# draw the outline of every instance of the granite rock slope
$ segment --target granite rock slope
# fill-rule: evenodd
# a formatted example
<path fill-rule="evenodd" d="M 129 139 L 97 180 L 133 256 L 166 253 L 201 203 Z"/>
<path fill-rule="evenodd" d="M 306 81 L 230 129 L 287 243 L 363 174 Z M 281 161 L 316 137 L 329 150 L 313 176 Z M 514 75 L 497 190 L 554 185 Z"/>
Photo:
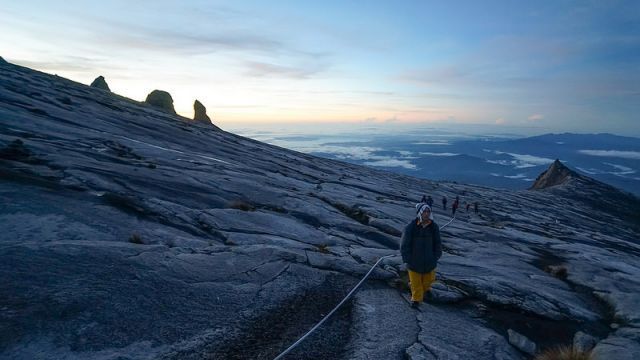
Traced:
<path fill-rule="evenodd" d="M 509 328 L 535 342 L 538 349 L 571 341 L 578 331 L 598 338 L 595 350 L 604 360 L 640 357 L 640 247 L 638 233 L 626 218 L 571 197 L 572 192 L 555 186 L 553 191 L 506 191 L 477 186 L 422 180 L 290 151 L 198 124 L 115 94 L 7 63 L 0 66 L 0 357 L 20 359 L 210 359 L 270 359 L 290 345 L 337 303 L 380 256 L 397 253 L 400 229 L 414 217 L 414 202 L 425 193 L 481 203 L 480 214 L 462 212 L 443 232 L 445 252 L 440 264 L 434 302 L 414 311 L 407 305 L 406 274 L 398 256 L 387 261 L 346 307 L 291 354 L 290 358 L 383 359 L 520 359 L 529 357 L 508 343 Z M 606 189 L 586 187 L 581 190 L 606 199 Z M 449 220 L 449 214 L 436 208 L 435 220 L 442 224 Z"/>

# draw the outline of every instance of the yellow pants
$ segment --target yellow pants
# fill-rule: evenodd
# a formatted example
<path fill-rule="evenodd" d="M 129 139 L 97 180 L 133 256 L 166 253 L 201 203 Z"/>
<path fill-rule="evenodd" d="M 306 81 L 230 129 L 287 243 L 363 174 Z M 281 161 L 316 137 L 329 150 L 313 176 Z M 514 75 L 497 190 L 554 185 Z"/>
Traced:
<path fill-rule="evenodd" d="M 410 285 L 412 295 L 411 300 L 413 301 L 422 302 L 424 297 L 424 293 L 430 290 L 432 284 L 436 278 L 436 271 L 435 269 L 428 273 L 418 273 L 408 269 Z"/>

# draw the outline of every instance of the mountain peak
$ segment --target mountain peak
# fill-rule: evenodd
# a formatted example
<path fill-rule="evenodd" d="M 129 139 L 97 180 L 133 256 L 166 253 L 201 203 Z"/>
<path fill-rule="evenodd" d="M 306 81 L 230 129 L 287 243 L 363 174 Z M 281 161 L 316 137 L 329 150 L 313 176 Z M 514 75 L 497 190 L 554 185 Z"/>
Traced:
<path fill-rule="evenodd" d="M 567 167 L 561 162 L 557 158 L 547 170 L 540 174 L 536 179 L 531 189 L 535 189 L 539 190 L 563 184 L 572 178 L 581 176 L 575 172 Z"/>

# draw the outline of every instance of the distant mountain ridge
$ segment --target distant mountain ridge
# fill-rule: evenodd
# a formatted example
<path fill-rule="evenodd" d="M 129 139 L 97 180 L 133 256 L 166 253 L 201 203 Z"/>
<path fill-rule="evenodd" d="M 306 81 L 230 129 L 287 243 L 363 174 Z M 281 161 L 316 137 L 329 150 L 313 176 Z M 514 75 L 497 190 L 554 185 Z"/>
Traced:
<path fill-rule="evenodd" d="M 573 133 L 551 133 L 520 139 L 524 140 L 528 139 L 536 141 L 542 141 L 550 143 L 557 143 L 559 142 L 587 148 L 592 147 L 596 147 L 601 148 L 614 145 L 626 149 L 640 149 L 640 138 L 636 137 L 618 135 L 607 133 L 581 134 Z"/>

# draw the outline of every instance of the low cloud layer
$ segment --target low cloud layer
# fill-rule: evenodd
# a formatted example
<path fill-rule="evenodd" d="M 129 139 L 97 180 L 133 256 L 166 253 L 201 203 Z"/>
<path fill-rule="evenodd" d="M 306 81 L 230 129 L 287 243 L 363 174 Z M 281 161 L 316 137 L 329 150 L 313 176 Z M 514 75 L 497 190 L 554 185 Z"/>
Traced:
<path fill-rule="evenodd" d="M 628 159 L 640 160 L 640 151 L 630 151 L 608 150 L 586 150 L 580 150 L 577 152 L 587 155 L 605 157 L 612 157 Z"/>

